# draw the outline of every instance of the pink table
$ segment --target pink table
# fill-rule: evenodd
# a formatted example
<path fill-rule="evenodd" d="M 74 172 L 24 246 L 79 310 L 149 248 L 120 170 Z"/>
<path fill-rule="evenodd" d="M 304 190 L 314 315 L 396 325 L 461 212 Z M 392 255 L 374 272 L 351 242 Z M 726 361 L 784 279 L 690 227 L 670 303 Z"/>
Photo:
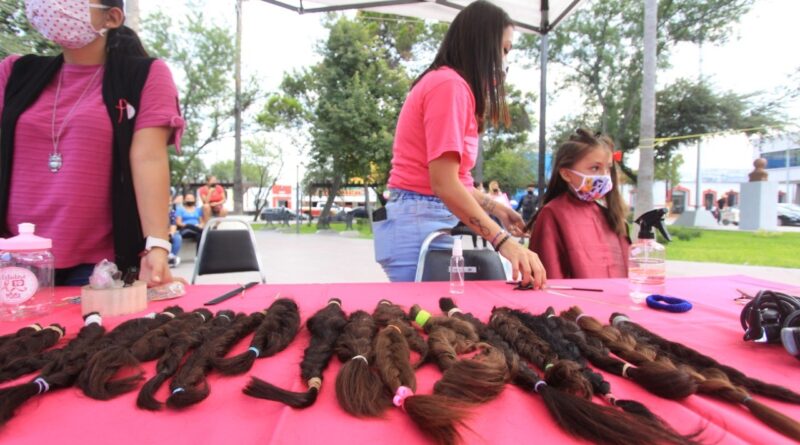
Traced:
<path fill-rule="evenodd" d="M 108 402 L 91 400 L 75 388 L 53 392 L 29 401 L 7 425 L 0 429 L 0 443 L 8 444 L 80 443 L 88 444 L 249 444 L 374 443 L 407 445 L 428 442 L 402 411 L 392 410 L 382 419 L 358 419 L 345 414 L 336 403 L 333 383 L 340 364 L 334 359 L 326 373 L 318 403 L 307 410 L 295 410 L 279 404 L 247 397 L 240 392 L 252 374 L 284 387 L 303 390 L 298 365 L 309 336 L 304 328 L 290 347 L 273 358 L 257 360 L 249 375 L 226 377 L 210 374 L 211 394 L 207 400 L 185 411 L 148 412 L 135 408 L 135 391 Z M 626 280 L 553 280 L 553 284 L 604 288 L 605 293 L 558 291 L 559 295 L 542 292 L 520 292 L 501 282 L 467 283 L 465 295 L 457 299 L 460 307 L 485 319 L 493 306 L 507 305 L 539 313 L 552 304 L 558 311 L 576 303 L 587 313 L 605 321 L 612 312 L 621 311 L 649 329 L 702 351 L 757 378 L 799 389 L 800 363 L 779 346 L 744 343 L 738 319 L 741 306 L 734 302 L 737 288 L 753 292 L 763 288 L 786 289 L 790 287 L 741 276 L 670 279 L 667 293 L 693 301 L 695 308 L 686 314 L 667 314 L 629 303 Z M 261 285 L 212 309 L 260 310 L 268 306 L 277 294 L 297 300 L 304 320 L 333 297 L 341 298 L 346 312 L 362 308 L 370 311 L 381 297 L 408 306 L 416 302 L 438 314 L 437 300 L 447 292 L 447 283 Z M 631 382 L 607 374 L 616 396 L 639 400 L 684 434 L 706 424 L 705 440 L 718 444 L 791 443 L 789 439 L 767 428 L 742 409 L 702 396 L 692 396 L 680 403 L 657 398 Z M 510 385 L 496 401 L 477 407 L 462 434 L 466 444 L 560 443 L 578 442 L 558 429 L 539 398 Z M 176 303 L 190 310 L 233 286 L 194 286 L 183 299 L 151 304 L 148 312 Z M 62 323 L 68 327 L 68 339 L 74 337 L 82 323 L 78 307 L 68 305 L 37 321 Z M 433 366 L 427 366 L 418 371 L 418 393 L 429 393 L 440 374 Z M 800 406 L 758 398 L 791 417 L 800 419 Z M 0 334 L 9 333 L 30 322 L 0 323 Z M 127 317 L 105 318 L 105 326 L 113 327 Z M 64 288 L 57 291 L 59 297 L 77 294 L 77 289 Z M 154 362 L 144 365 L 148 377 L 153 375 Z M 236 352 L 246 350 L 249 340 L 238 345 Z M 164 401 L 167 390 L 163 387 L 157 397 Z"/>

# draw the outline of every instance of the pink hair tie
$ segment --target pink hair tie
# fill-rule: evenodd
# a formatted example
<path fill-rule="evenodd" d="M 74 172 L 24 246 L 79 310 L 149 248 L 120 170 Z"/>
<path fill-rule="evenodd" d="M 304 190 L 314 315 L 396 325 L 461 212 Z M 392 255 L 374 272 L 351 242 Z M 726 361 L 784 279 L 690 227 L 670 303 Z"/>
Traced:
<path fill-rule="evenodd" d="M 393 404 L 398 407 L 403 408 L 404 403 L 405 399 L 409 397 L 414 395 L 413 391 L 411 388 L 404 386 L 399 386 L 396 391 L 395 395 L 393 398 Z"/>

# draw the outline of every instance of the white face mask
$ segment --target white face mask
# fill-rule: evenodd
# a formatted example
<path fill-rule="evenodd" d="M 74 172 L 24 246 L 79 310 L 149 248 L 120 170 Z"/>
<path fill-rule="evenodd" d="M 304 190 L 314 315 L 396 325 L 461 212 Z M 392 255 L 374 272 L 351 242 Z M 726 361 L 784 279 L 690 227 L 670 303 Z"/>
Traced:
<path fill-rule="evenodd" d="M 100 36 L 104 35 L 107 30 L 104 28 L 98 31 L 92 26 L 90 8 L 110 9 L 110 6 L 89 3 L 89 0 L 25 0 L 26 14 L 31 25 L 45 37 L 64 48 L 71 49 L 83 48 Z"/>

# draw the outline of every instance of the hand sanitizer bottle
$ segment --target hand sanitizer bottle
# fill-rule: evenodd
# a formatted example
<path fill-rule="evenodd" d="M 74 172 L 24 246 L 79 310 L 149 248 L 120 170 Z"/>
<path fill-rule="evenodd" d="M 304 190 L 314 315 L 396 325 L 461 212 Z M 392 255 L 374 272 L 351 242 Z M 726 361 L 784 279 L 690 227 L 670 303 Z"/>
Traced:
<path fill-rule="evenodd" d="M 464 294 L 464 261 L 462 245 L 462 241 L 460 237 L 455 237 L 453 244 L 452 254 L 449 267 L 450 277 L 450 294 Z"/>
<path fill-rule="evenodd" d="M 663 294 L 665 290 L 666 248 L 655 240 L 654 227 L 658 229 L 667 241 L 672 240 L 664 225 L 664 219 L 668 209 L 661 208 L 649 211 L 641 215 L 636 221 L 640 226 L 640 230 L 637 241 L 631 246 L 629 258 L 628 271 L 630 298 L 636 303 L 641 303 L 651 294 Z"/>

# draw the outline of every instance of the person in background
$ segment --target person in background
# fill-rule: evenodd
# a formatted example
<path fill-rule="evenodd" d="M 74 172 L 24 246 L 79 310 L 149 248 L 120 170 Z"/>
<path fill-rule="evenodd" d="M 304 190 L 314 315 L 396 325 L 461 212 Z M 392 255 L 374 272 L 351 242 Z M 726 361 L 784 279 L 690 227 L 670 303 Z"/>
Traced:
<path fill-rule="evenodd" d="M 531 220 L 535 212 L 536 208 L 537 197 L 534 194 L 534 184 L 529 184 L 527 188 L 526 194 L 522 197 L 516 209 L 519 212 L 521 212 L 522 217 L 526 224 Z M 524 243 L 524 238 L 520 238 L 520 244 Z"/>
<path fill-rule="evenodd" d="M 511 204 L 507 194 L 501 190 L 498 182 L 493 180 L 489 184 L 489 194 L 492 199 L 508 207 L 511 207 Z"/>
<path fill-rule="evenodd" d="M 554 160 L 553 172 L 544 197 L 543 206 L 531 220 L 532 228 L 530 248 L 538 253 L 550 278 L 614 278 L 627 277 L 628 256 L 631 243 L 628 234 L 626 219 L 627 210 L 618 188 L 618 172 L 612 157 L 614 145 L 609 137 L 602 135 L 594 135 L 586 129 L 580 129 L 559 147 Z"/>
<path fill-rule="evenodd" d="M 206 220 L 210 219 L 212 217 L 223 217 L 227 216 L 227 211 L 224 207 L 224 203 L 226 202 L 226 193 L 223 187 L 219 183 L 216 177 L 210 174 L 207 178 L 206 184 L 199 189 L 198 193 L 202 203 L 202 207 Z"/>
<path fill-rule="evenodd" d="M 391 281 L 414 281 L 423 239 L 432 232 L 444 228 L 450 229 L 460 220 L 495 247 L 512 265 L 513 277 L 541 288 L 547 275 L 537 255 L 514 242 L 508 242 L 512 234 L 521 236 L 524 224 L 520 215 L 507 205 L 498 203 L 474 187 L 471 172 L 478 154 L 478 138 L 488 125 L 508 125 L 510 120 L 505 101 L 504 85 L 506 57 L 512 46 L 513 23 L 502 9 L 487 1 L 479 0 L 469 4 L 453 20 L 432 63 L 414 82 L 399 115 L 393 146 L 392 166 L 388 183 L 390 197 L 386 207 L 386 219 L 377 221 L 373 224 L 376 261 L 381 265 Z M 450 249 L 451 241 L 443 240 L 432 244 L 433 249 Z M 507 232 L 491 219 L 489 214 L 496 216 L 511 233 Z"/>
<path fill-rule="evenodd" d="M 196 206 L 196 199 L 193 193 L 187 193 L 184 197 L 182 206 L 178 207 L 176 211 L 176 219 L 175 224 L 179 232 L 183 239 L 196 239 L 199 243 L 205 221 L 204 218 L 203 210 Z"/>
<path fill-rule="evenodd" d="M 96 263 L 111 258 L 122 272 L 139 269 L 139 278 L 152 286 L 172 281 L 167 259 L 170 249 L 166 208 L 169 202 L 169 170 L 167 145 L 175 143 L 177 150 L 184 125 L 178 105 L 178 93 L 169 69 L 163 61 L 149 57 L 135 32 L 124 25 L 124 0 L 25 0 L 25 13 L 33 28 L 61 48 L 57 56 L 11 55 L 0 62 L 0 214 L 0 238 L 15 235 L 19 222 L 35 223 L 37 235 L 52 239 L 56 270 L 56 285 L 85 285 Z"/>
<path fill-rule="evenodd" d="M 176 213 L 176 209 L 173 204 L 169 206 L 169 216 L 170 224 L 169 231 L 170 241 L 172 248 L 168 258 L 168 263 L 171 268 L 179 266 L 181 261 L 180 258 L 179 253 L 182 246 L 182 234 L 177 230 Z"/>

